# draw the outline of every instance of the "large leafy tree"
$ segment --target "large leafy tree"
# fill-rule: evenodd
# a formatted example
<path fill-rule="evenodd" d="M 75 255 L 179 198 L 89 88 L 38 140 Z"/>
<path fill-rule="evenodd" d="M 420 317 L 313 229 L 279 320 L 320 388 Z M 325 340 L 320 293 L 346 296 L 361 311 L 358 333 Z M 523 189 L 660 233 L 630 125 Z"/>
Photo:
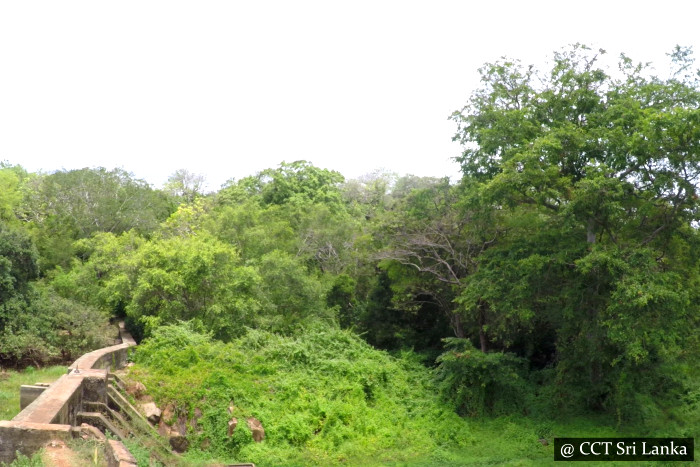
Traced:
<path fill-rule="evenodd" d="M 337 274 L 352 266 L 352 252 L 358 232 L 358 226 L 343 197 L 340 184 L 345 180 L 340 173 L 316 167 L 304 160 L 290 163 L 282 163 L 279 168 L 263 170 L 256 175 L 236 182 L 231 181 L 216 196 L 217 205 L 209 227 L 220 239 L 237 245 L 244 259 L 258 258 L 275 250 L 283 251 L 302 259 L 322 272 Z"/>
<path fill-rule="evenodd" d="M 242 331 L 244 327 L 257 323 L 261 308 L 258 291 L 260 278 L 256 268 L 242 265 L 236 249 L 219 241 L 204 232 L 193 235 L 162 236 L 146 241 L 131 231 L 118 236 L 106 232 L 76 243 L 76 249 L 81 260 L 75 259 L 71 271 L 54 273 L 53 285 L 61 294 L 125 316 L 134 333 L 139 337 L 147 335 L 157 326 L 179 320 L 197 320 L 200 325 L 219 339 L 228 340 Z"/>
<path fill-rule="evenodd" d="M 254 176 L 245 178 L 236 184 L 231 183 L 228 187 L 235 187 L 248 193 L 261 196 L 262 202 L 267 205 L 282 205 L 292 203 L 312 202 L 333 205 L 342 204 L 341 192 L 339 186 L 345 179 L 339 172 L 326 169 L 319 168 L 306 161 L 301 160 L 289 163 L 282 162 L 278 168 L 263 170 Z"/>
<path fill-rule="evenodd" d="M 576 395 L 591 407 L 631 408 L 635 387 L 661 392 L 669 379 L 647 377 L 679 357 L 697 329 L 698 234 L 695 228 L 700 217 L 697 190 L 700 168 L 700 88 L 697 75 L 686 73 L 692 66 L 690 50 L 678 48 L 671 54 L 674 70 L 668 79 L 650 75 L 646 67 L 622 56 L 615 74 L 598 64 L 603 52 L 578 45 L 555 54 L 551 70 L 544 73 L 505 59 L 481 68 L 483 86 L 453 118 L 459 127 L 456 137 L 466 148 L 459 159 L 464 175 L 463 183 L 471 212 L 491 212 L 497 225 L 495 241 L 475 257 L 473 270 L 459 279 L 456 301 L 466 321 L 479 322 L 479 331 L 492 348 L 518 351 L 537 366 L 556 365 L 558 381 L 576 391 L 559 391 L 562 401 Z"/>
<path fill-rule="evenodd" d="M 460 187 L 451 186 L 447 178 L 426 187 L 410 189 L 396 197 L 394 210 L 384 213 L 374 235 L 387 246 L 376 256 L 384 261 L 383 266 L 388 270 L 396 293 L 393 301 L 400 307 L 408 310 L 415 309 L 428 300 L 442 310 L 450 323 L 455 336 L 462 338 L 466 336 L 464 316 L 456 310 L 452 302 L 463 285 L 464 280 L 475 270 L 477 256 L 491 243 L 493 234 L 487 224 L 472 215 L 461 200 L 465 195 Z M 486 350 L 485 335 L 481 332 L 482 350 Z M 472 330 L 479 332 L 478 328 L 472 325 Z"/>
<path fill-rule="evenodd" d="M 55 265 L 67 265 L 70 260 L 73 241 L 90 236 L 98 232 L 109 232 L 117 234 L 133 229 L 144 234 L 154 231 L 172 212 L 174 205 L 163 192 L 153 190 L 146 182 L 136 179 L 129 173 L 120 169 L 86 168 L 77 170 L 63 171 L 31 178 L 24 185 L 24 202 L 18 210 L 21 218 L 32 226 L 37 246 L 42 256 L 42 265 L 46 270 Z"/>

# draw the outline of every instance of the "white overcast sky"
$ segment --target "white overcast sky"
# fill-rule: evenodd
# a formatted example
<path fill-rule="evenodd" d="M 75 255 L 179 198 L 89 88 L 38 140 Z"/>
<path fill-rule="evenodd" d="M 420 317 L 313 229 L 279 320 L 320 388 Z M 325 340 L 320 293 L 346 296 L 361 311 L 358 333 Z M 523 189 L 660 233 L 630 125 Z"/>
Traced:
<path fill-rule="evenodd" d="M 613 57 L 623 51 L 637 61 L 652 61 L 663 71 L 667 53 L 677 44 L 693 46 L 700 56 L 700 1 L 442 1 L 181 1 L 50 1 L 0 1 L 0 158 L 34 171 L 92 167 L 123 168 L 159 188 L 177 168 L 204 175 L 213 190 L 230 178 L 239 178 L 285 162 L 303 159 L 353 178 L 382 167 L 405 175 L 456 176 L 459 167 L 450 159 L 460 153 L 459 145 L 450 141 L 456 126 L 446 118 L 463 105 L 478 83 L 477 67 L 504 55 L 542 64 L 552 51 L 577 41 L 606 49 Z"/>

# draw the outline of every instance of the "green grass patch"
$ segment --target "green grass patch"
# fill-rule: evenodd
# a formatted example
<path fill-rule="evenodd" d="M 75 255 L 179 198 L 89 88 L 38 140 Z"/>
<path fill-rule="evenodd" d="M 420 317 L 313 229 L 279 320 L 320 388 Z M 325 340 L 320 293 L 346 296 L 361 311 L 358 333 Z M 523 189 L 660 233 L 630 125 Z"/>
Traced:
<path fill-rule="evenodd" d="M 67 372 L 66 366 L 53 366 L 40 369 L 36 369 L 33 367 L 29 367 L 21 371 L 9 371 L 0 373 L 0 420 L 10 420 L 20 412 L 20 386 L 34 384 L 38 382 L 45 383 L 51 383 Z"/>

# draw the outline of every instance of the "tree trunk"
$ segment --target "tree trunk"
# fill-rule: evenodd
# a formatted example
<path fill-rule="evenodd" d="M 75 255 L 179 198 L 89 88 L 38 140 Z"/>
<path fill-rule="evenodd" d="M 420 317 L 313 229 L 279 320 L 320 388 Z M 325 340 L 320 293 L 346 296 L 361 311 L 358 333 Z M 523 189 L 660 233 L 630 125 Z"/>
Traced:
<path fill-rule="evenodd" d="M 479 337 L 481 352 L 486 353 L 488 349 L 487 346 L 487 339 L 486 334 L 484 330 L 485 321 L 484 304 L 480 302 L 479 305 L 479 317 L 478 321 L 479 329 Z"/>
<path fill-rule="evenodd" d="M 465 333 L 463 327 L 461 316 L 457 313 L 452 313 L 450 318 L 452 328 L 454 333 L 457 338 L 465 338 Z"/>
<path fill-rule="evenodd" d="M 587 228 L 587 243 L 588 243 L 592 244 L 596 242 L 595 226 L 595 222 L 594 218 L 590 217 L 588 221 Z"/>
<path fill-rule="evenodd" d="M 480 343 L 481 351 L 484 353 L 486 353 L 488 349 L 487 348 L 487 342 L 486 335 L 483 329 L 483 327 L 480 327 L 479 332 Z"/>

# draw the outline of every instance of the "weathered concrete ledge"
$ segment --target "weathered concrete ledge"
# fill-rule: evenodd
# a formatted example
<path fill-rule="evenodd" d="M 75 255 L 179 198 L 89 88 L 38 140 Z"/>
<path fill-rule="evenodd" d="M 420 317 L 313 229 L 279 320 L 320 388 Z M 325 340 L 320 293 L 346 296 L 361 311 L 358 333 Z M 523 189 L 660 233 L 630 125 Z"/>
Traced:
<path fill-rule="evenodd" d="M 69 372 L 38 394 L 35 400 L 28 405 L 10 421 L 0 421 L 0 462 L 10 462 L 14 460 L 16 450 L 25 455 L 31 455 L 53 440 L 67 440 L 71 438 L 71 426 L 78 425 L 79 414 L 83 413 L 83 402 L 107 403 L 108 372 L 123 367 L 126 363 L 128 349 L 137 344 L 123 326 L 120 322 L 120 336 L 123 343 L 87 353 L 74 362 L 69 368 Z"/>
<path fill-rule="evenodd" d="M 109 467 L 126 467 L 137 466 L 137 461 L 121 442 L 114 440 L 108 440 L 106 448 L 107 459 Z"/>
<path fill-rule="evenodd" d="M 119 329 L 122 342 L 121 344 L 100 349 L 85 354 L 76 360 L 72 365 L 68 367 L 69 374 L 75 370 L 90 369 L 112 369 L 121 368 L 126 364 L 129 348 L 136 345 L 136 343 L 130 334 L 124 329 L 124 323 L 119 323 Z"/>
<path fill-rule="evenodd" d="M 91 400 L 99 396 L 99 392 L 106 393 L 107 370 L 83 370 L 78 373 L 72 373 L 62 376 L 44 391 L 30 404 L 11 420 L 19 422 L 26 422 L 50 424 L 54 423 L 75 425 L 76 414 L 80 411 L 84 398 Z M 105 386 L 100 392 L 99 386 Z M 87 392 L 92 394 L 85 394 Z"/>

